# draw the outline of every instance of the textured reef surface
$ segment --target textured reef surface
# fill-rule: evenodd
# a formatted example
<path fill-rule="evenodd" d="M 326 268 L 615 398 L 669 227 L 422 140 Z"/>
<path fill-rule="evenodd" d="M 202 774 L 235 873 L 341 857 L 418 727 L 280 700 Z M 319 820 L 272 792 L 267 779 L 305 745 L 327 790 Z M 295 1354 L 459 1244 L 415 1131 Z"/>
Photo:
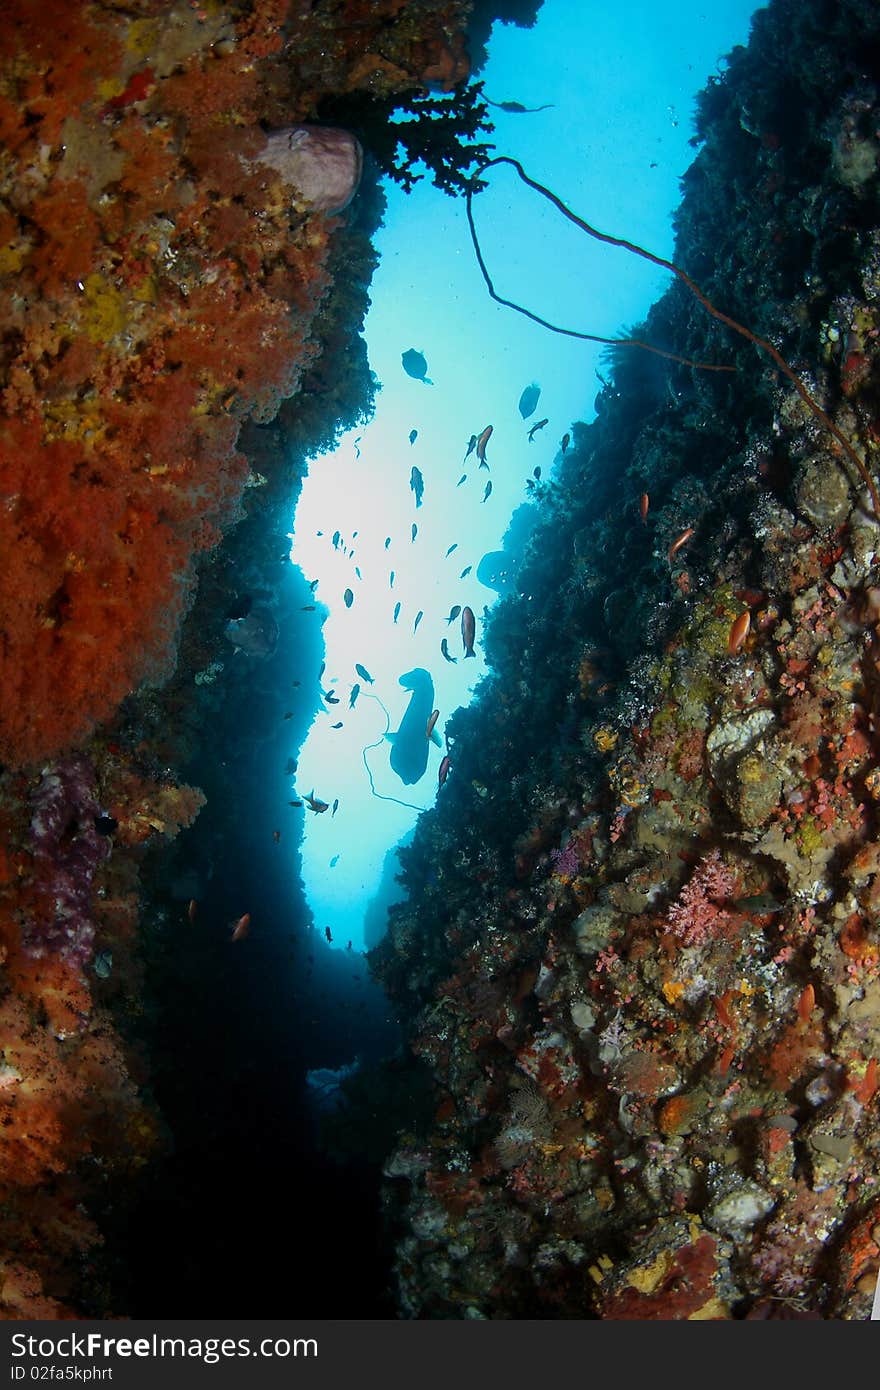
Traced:
<path fill-rule="evenodd" d="M 373 967 L 406 1014 L 411 1045 L 431 1076 L 433 1120 L 405 1131 L 385 1164 L 385 1206 L 395 1231 L 399 1310 L 408 1318 L 867 1318 L 880 1259 L 880 843 L 880 521 L 865 473 L 876 475 L 880 450 L 880 15 L 867 0 L 773 0 L 699 100 L 695 160 L 685 177 L 674 259 L 714 305 L 766 341 L 798 375 L 800 392 L 772 356 L 715 320 L 680 278 L 631 336 L 728 371 L 695 370 L 632 348 L 615 349 L 592 425 L 578 427 L 551 483 L 536 483 L 533 536 L 484 632 L 489 672 L 473 705 L 449 722 L 450 772 L 401 860 L 409 899 L 391 908 L 389 936 L 372 954 Z"/>
<path fill-rule="evenodd" d="M 534 527 L 484 635 L 489 671 L 476 704 L 450 721 L 449 775 L 402 858 L 407 891 L 372 962 L 403 1015 L 417 1063 L 386 1107 L 397 1144 L 385 1160 L 385 1208 L 395 1236 L 398 1311 L 405 1317 L 866 1318 L 880 1260 L 880 938 L 879 934 L 880 528 L 873 485 L 880 449 L 880 19 L 869 0 L 775 0 L 700 99 L 696 155 L 678 215 L 676 261 L 717 307 L 759 336 L 797 372 L 800 391 L 774 358 L 712 317 L 679 279 L 636 334 L 670 353 L 734 370 L 701 371 L 627 347 L 614 352 L 592 425 L 578 427 L 552 482 L 533 485 Z M 118 1234 L 175 1143 L 196 1146 L 190 1188 L 154 1191 L 156 1213 L 196 1192 L 208 1146 L 215 1150 L 217 1193 L 229 1190 L 218 1114 L 242 1101 L 248 1125 L 272 1115 L 291 1002 L 279 952 L 256 931 L 244 970 L 219 917 L 250 915 L 251 900 L 229 902 L 221 865 L 237 856 L 266 887 L 248 799 L 264 771 L 294 756 L 320 696 L 316 677 L 292 693 L 283 651 L 318 669 L 308 585 L 287 564 L 289 519 L 307 458 L 369 412 L 373 385 L 360 336 L 382 207 L 376 168 L 406 183 L 421 152 L 440 187 L 461 190 L 482 124 L 473 98 L 456 96 L 451 128 L 434 123 L 430 94 L 458 89 L 494 15 L 529 24 L 535 4 L 424 0 L 266 0 L 197 4 L 8 0 L 0 33 L 0 855 L 0 1317 L 63 1317 L 124 1313 Z M 157 1098 L 188 1072 L 214 1108 L 192 1112 L 183 1144 Z M 348 128 L 368 159 L 357 198 L 358 146 L 318 139 L 328 167 L 302 166 L 302 126 Z M 273 1190 L 262 1208 L 238 1198 L 225 1223 L 272 1220 Z M 399 143 L 388 123 L 399 109 L 411 118 Z M 284 970 L 303 978 L 303 946 Z"/>
<path fill-rule="evenodd" d="M 212 998 L 211 952 L 201 901 L 213 868 L 208 849 L 178 856 L 178 835 L 198 818 L 215 863 L 248 853 L 241 765 L 256 765 L 260 743 L 281 761 L 295 753 L 319 697 L 316 680 L 293 696 L 274 643 L 317 666 L 321 642 L 298 616 L 310 593 L 287 564 L 289 522 L 307 458 L 369 412 L 374 387 L 360 334 L 375 257 L 370 239 L 381 218 L 382 138 L 398 101 L 413 114 L 413 149 L 426 145 L 423 104 L 467 77 L 466 22 L 483 38 L 498 7 L 461 0 L 232 0 L 220 2 L 9 0 L 0 37 L 0 658 L 0 1317 L 104 1316 L 121 1310 L 101 1242 L 124 1222 L 144 1172 L 174 1145 L 149 1083 L 154 1072 L 180 1075 L 180 1055 L 156 1058 L 163 1006 L 234 1036 L 244 1012 L 241 976 Z M 482 117 L 468 96 L 453 97 L 452 127 L 437 121 L 436 178 L 459 178 Z M 217 1110 L 236 1094 L 232 1063 L 218 1083 Z M 354 202 L 363 158 L 377 151 Z M 247 626 L 251 645 L 228 640 Z"/>

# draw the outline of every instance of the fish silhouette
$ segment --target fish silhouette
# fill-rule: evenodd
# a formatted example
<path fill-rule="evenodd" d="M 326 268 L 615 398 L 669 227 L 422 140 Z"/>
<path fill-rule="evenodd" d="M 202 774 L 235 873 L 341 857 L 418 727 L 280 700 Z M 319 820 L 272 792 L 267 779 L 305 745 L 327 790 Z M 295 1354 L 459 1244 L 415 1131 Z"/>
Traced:
<path fill-rule="evenodd" d="M 519 399 L 518 408 L 521 416 L 524 420 L 530 417 L 535 411 L 541 392 L 540 386 L 537 383 L 533 382 L 524 389 Z"/>
<path fill-rule="evenodd" d="M 484 96 L 483 100 L 488 104 L 502 110 L 506 113 L 511 114 L 531 114 L 540 112 L 553 107 L 553 103 L 544 104 L 536 108 L 528 108 L 518 101 L 510 100 L 499 102 L 495 102 Z"/>
<path fill-rule="evenodd" d="M 402 353 L 401 358 L 403 369 L 412 379 L 421 380 L 424 384 L 431 385 L 435 384 L 427 376 L 427 362 L 425 356 L 418 350 L 411 348 Z"/>
<path fill-rule="evenodd" d="M 425 731 L 434 707 L 434 685 L 429 672 L 422 668 L 416 668 L 400 676 L 399 683 L 405 689 L 411 691 L 409 704 L 397 731 L 384 736 L 391 744 L 390 764 L 392 769 L 405 785 L 413 785 L 419 781 L 427 769 L 429 741 L 425 738 Z M 434 730 L 430 741 L 440 745 L 441 741 Z"/>

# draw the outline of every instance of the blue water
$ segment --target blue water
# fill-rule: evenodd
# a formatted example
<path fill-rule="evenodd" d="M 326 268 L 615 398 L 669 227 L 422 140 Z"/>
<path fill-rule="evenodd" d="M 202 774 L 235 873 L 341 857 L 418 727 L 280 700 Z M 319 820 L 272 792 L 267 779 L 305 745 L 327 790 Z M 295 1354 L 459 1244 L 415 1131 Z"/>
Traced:
<path fill-rule="evenodd" d="M 330 926 L 334 946 L 364 948 L 364 912 L 376 891 L 387 852 L 435 800 L 443 748 L 427 745 L 426 771 L 410 784 L 392 770 L 385 730 L 398 730 L 412 696 L 399 677 L 420 667 L 433 679 L 439 734 L 453 710 L 470 699 L 485 670 L 479 641 L 483 617 L 497 593 L 476 577 L 483 554 L 499 549 L 513 511 L 528 499 L 535 467 L 548 479 L 573 421 L 590 421 L 603 367 L 601 347 L 553 334 L 489 300 L 471 248 L 463 200 L 449 198 L 424 179 L 408 196 L 391 183 L 365 333 L 371 366 L 381 384 L 373 420 L 345 436 L 335 451 L 312 461 L 295 518 L 292 558 L 317 585 L 316 602 L 326 606 L 324 690 L 339 698 L 316 717 L 290 785 L 290 797 L 310 793 L 338 810 L 306 814 L 302 863 L 305 886 L 319 932 Z M 754 5 L 744 0 L 684 0 L 664 8 L 645 0 L 619 7 L 576 0 L 545 0 L 533 30 L 496 25 L 481 79 L 490 99 L 551 108 L 537 114 L 508 114 L 491 107 L 496 154 L 509 154 L 594 226 L 670 258 L 679 179 L 696 154 L 691 146 L 693 99 L 735 44 L 745 42 Z M 593 243 L 503 168 L 491 171 L 491 186 L 474 201 L 482 247 L 499 293 L 566 327 L 611 337 L 625 335 L 666 287 L 668 275 L 625 253 Z M 464 660 L 459 620 L 446 622 L 454 605 L 469 605 L 476 615 L 476 658 Z M 463 460 L 470 437 L 491 424 L 486 470 Z M 406 374 L 400 357 L 411 348 L 425 355 L 431 386 Z M 523 421 L 517 402 L 533 381 L 541 390 L 535 413 Z M 421 507 L 410 484 L 414 465 L 425 483 Z M 548 423 L 529 443 L 528 429 L 546 416 Z M 439 648 L 444 636 L 457 663 L 446 662 Z M 358 661 L 370 672 L 372 685 L 355 672 Z"/>

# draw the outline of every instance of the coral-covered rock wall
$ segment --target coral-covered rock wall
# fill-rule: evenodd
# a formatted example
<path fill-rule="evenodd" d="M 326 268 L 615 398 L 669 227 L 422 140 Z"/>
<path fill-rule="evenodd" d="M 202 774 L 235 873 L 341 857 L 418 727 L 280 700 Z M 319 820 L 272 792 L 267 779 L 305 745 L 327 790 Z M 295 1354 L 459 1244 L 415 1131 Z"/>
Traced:
<path fill-rule="evenodd" d="M 177 630 L 191 599 L 194 561 L 236 518 L 250 469 L 236 442 L 243 419 L 272 420 L 319 350 L 310 328 L 327 286 L 325 262 L 334 227 L 273 164 L 267 131 L 289 128 L 329 92 L 372 82 L 362 45 L 398 13 L 396 43 L 405 53 L 428 18 L 440 43 L 443 20 L 424 5 L 372 5 L 366 18 L 347 13 L 323 19 L 281 0 L 206 9 L 148 2 L 123 13 L 81 0 L 36 11 L 30 0 L 18 0 L 7 13 L 1 41 L 2 324 L 0 469 L 2 549 L 8 564 L 0 622 L 0 757 L 19 764 L 78 742 L 146 677 L 159 681 L 173 665 Z M 397 84 L 418 82 L 418 72 L 397 65 Z"/>
<path fill-rule="evenodd" d="M 436 1110 L 428 1130 L 406 1135 L 386 1164 L 388 1212 L 396 1231 L 399 1306 L 406 1317 L 867 1318 L 880 1261 L 878 822 L 880 524 L 862 473 L 877 474 L 880 422 L 880 21 L 866 0 L 773 0 L 699 102 L 696 160 L 685 178 L 675 258 L 720 309 L 768 340 L 797 373 L 808 402 L 768 355 L 721 327 L 679 281 L 652 311 L 640 335 L 664 349 L 735 369 L 702 373 L 624 348 L 616 350 L 593 424 L 579 428 L 551 483 L 535 486 L 535 529 L 512 595 L 503 599 L 485 627 L 489 676 L 475 705 L 449 723 L 450 773 L 402 859 L 410 899 L 391 910 L 389 936 L 373 955 L 376 971 L 409 1014 L 412 1047 L 433 1072 Z M 812 407 L 821 407 L 859 461 L 842 448 Z"/>
<path fill-rule="evenodd" d="M 139 908 L 143 862 L 190 824 L 206 800 L 179 770 L 210 742 L 205 713 L 221 705 L 228 605 L 279 565 L 303 458 L 369 409 L 372 386 L 359 334 L 373 259 L 366 232 L 350 231 L 361 151 L 353 140 L 327 139 L 328 187 L 312 160 L 307 183 L 274 157 L 282 133 L 321 122 L 333 101 L 359 94 L 364 112 L 380 89 L 385 107 L 397 92 L 448 91 L 468 73 L 462 34 L 468 0 L 343 0 L 329 7 L 298 0 L 241 0 L 205 5 L 139 0 L 123 7 L 101 0 L 9 0 L 0 27 L 0 796 L 0 1315 L 13 1318 L 117 1312 L 97 1257 L 101 1236 L 90 1211 L 113 1182 L 121 1192 L 166 1143 L 162 1120 L 143 1089 L 150 1070 L 137 1030 L 145 1011 Z M 232 540 L 241 521 L 253 519 L 247 556 Z M 180 667 L 177 645 L 194 602 L 202 625 L 189 624 Z M 367 192 L 378 221 L 374 175 Z"/>

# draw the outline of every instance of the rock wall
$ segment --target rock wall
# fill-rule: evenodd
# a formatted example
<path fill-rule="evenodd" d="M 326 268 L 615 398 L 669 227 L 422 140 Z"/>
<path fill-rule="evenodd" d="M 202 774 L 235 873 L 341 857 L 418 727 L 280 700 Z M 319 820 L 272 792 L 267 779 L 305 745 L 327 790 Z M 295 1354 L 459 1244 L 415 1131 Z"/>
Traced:
<path fill-rule="evenodd" d="M 0 542 L 4 568 L 0 613 L 0 1195 L 4 1216 L 0 1269 L 0 1315 L 12 1318 L 118 1313 L 97 1255 L 102 1236 L 93 1216 L 112 1187 L 117 1218 L 133 1185 L 169 1140 L 148 1090 L 149 1064 L 142 1025 L 155 1003 L 145 996 L 143 955 L 166 951 L 162 925 L 180 928 L 188 908 L 141 915 L 142 875 L 196 816 L 206 797 L 186 782 L 182 767 L 212 753 L 225 721 L 246 703 L 252 723 L 275 719 L 281 692 L 228 669 L 232 649 L 222 633 L 257 591 L 281 589 L 289 524 L 305 459 L 370 410 L 372 386 L 360 333 L 374 258 L 369 238 L 382 212 L 373 171 L 352 206 L 362 152 L 353 141 L 324 140 L 306 173 L 274 159 L 279 133 L 331 123 L 333 103 L 357 95 L 366 130 L 383 130 L 395 100 L 449 90 L 468 74 L 463 32 L 468 0 L 344 0 L 328 6 L 288 0 L 239 0 L 205 6 L 150 0 L 120 6 L 101 0 L 9 0 L 0 30 Z M 210 793 L 234 807 L 232 775 L 216 771 Z M 296 709 L 300 729 L 309 722 L 305 699 Z M 200 966 L 198 948 L 188 947 L 183 960 Z"/>
<path fill-rule="evenodd" d="M 490 673 L 475 704 L 449 723 L 450 774 L 402 857 L 409 900 L 391 909 L 389 935 L 373 956 L 375 970 L 408 1015 L 411 1046 L 434 1075 L 434 1122 L 402 1139 L 385 1165 L 387 1211 L 396 1235 L 399 1308 L 409 1318 L 867 1318 L 880 1258 L 878 736 L 880 576 L 875 482 L 880 442 L 880 60 L 877 8 L 860 0 L 773 0 L 699 100 L 696 154 L 677 219 L 676 261 L 713 305 L 750 331 L 752 341 L 719 322 L 680 277 L 636 333 L 661 349 L 727 370 L 698 370 L 630 348 L 615 349 L 593 424 L 578 427 L 552 481 L 534 487 L 535 528 L 511 595 L 502 599 L 482 634 Z"/>

